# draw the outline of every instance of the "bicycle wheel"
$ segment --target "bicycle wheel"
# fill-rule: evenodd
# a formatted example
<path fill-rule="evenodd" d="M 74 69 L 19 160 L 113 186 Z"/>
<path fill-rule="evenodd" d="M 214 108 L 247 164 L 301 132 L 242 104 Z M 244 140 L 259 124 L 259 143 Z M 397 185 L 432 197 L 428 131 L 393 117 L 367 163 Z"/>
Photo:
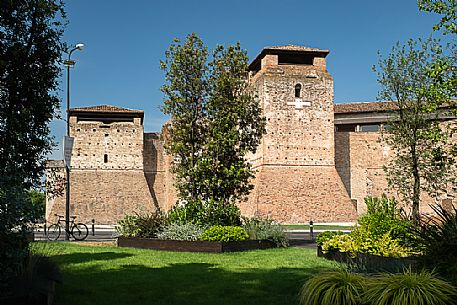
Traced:
<path fill-rule="evenodd" d="M 72 227 L 71 234 L 74 238 L 76 240 L 81 241 L 87 238 L 88 234 L 88 230 L 87 226 L 83 223 L 77 223 Z"/>
<path fill-rule="evenodd" d="M 61 232 L 61 229 L 59 225 L 57 224 L 53 224 L 49 226 L 46 231 L 46 236 L 48 240 L 53 241 L 57 240 L 60 236 Z"/>

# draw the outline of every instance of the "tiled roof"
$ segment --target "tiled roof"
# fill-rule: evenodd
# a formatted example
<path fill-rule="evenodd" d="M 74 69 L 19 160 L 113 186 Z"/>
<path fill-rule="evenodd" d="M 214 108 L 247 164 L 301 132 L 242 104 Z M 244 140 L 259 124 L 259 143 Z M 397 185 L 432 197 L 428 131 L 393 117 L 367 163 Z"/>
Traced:
<path fill-rule="evenodd" d="M 76 108 L 70 108 L 70 112 L 89 112 L 108 113 L 135 113 L 142 114 L 145 112 L 141 110 L 136 110 L 109 105 L 99 105 L 97 106 L 84 107 Z"/>
<path fill-rule="evenodd" d="M 269 50 L 276 50 L 295 51 L 303 51 L 320 52 L 324 52 L 329 53 L 329 51 L 327 50 L 322 50 L 320 49 L 307 47 L 294 45 L 286 45 L 284 46 L 275 46 L 267 47 L 264 49 Z"/>
<path fill-rule="evenodd" d="M 366 112 L 387 111 L 396 110 L 398 109 L 397 105 L 393 102 L 387 101 L 382 102 L 361 102 L 355 103 L 339 104 L 335 104 L 335 108 L 334 113 L 359 113 Z"/>

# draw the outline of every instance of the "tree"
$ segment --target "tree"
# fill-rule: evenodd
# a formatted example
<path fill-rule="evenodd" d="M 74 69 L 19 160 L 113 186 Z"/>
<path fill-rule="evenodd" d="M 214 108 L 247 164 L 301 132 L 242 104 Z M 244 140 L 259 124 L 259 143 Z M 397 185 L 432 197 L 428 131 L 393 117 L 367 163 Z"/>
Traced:
<path fill-rule="evenodd" d="M 188 206 L 186 218 L 198 218 L 214 224 L 231 224 L 239 222 L 239 211 L 235 203 L 246 198 L 253 186 L 249 181 L 255 175 L 245 155 L 255 152 L 265 131 L 265 120 L 262 116 L 259 104 L 248 87 L 247 77 L 248 73 L 248 57 L 238 44 L 229 47 L 217 46 L 208 65 L 206 49 L 195 34 L 190 34 L 183 47 L 171 46 L 167 56 L 168 63 L 163 65 L 168 77 L 175 67 L 186 67 L 177 73 L 173 72 L 172 80 L 168 78 L 169 84 L 163 87 L 168 97 L 164 107 L 168 114 L 172 114 L 169 151 L 178 158 L 174 168 L 177 175 L 177 185 L 180 196 Z M 169 93 L 173 84 L 184 85 L 196 82 L 200 83 L 191 87 L 200 89 L 196 97 L 190 100 L 195 102 L 186 103 L 193 111 L 185 107 L 178 108 L 179 102 L 189 100 L 184 93 L 189 91 L 180 90 L 178 96 Z M 175 53 L 172 58 L 170 50 L 188 51 L 187 45 L 191 45 L 195 40 L 199 41 L 197 50 L 206 50 L 199 53 L 201 57 L 197 60 L 189 54 Z M 188 127 L 195 128 L 198 138 L 190 138 L 188 143 L 183 142 L 180 135 L 189 133 Z M 189 63 L 182 66 L 182 60 L 194 63 L 199 62 L 197 74 Z M 191 173 L 193 177 L 184 175 L 180 173 Z M 181 123 L 184 116 L 188 123 Z M 174 106 L 174 111 L 170 111 L 170 105 Z M 194 145 L 199 148 L 190 149 Z M 192 164 L 186 160 L 193 160 Z M 199 142 L 194 144 L 194 139 Z"/>
<path fill-rule="evenodd" d="M 179 40 L 175 39 L 173 43 L 166 52 L 166 59 L 161 62 L 161 68 L 165 71 L 167 84 L 161 88 L 167 97 L 161 110 L 172 117 L 171 121 L 165 128 L 166 133 L 169 137 L 165 139 L 165 148 L 174 156 L 173 171 L 175 175 L 176 185 L 179 197 L 185 200 L 196 198 L 200 192 L 199 185 L 198 161 L 202 155 L 206 132 L 205 119 L 206 104 L 208 97 L 208 69 L 207 62 L 208 52 L 201 39 L 194 34 L 187 36 L 185 44 L 181 45 Z"/>
<path fill-rule="evenodd" d="M 380 57 L 378 68 L 374 70 L 378 72 L 378 81 L 381 86 L 379 94 L 379 99 L 394 101 L 397 108 L 392 117 L 389 128 L 384 131 L 383 138 L 396 154 L 385 168 L 389 186 L 395 188 L 405 202 L 411 204 L 413 218 L 417 223 L 420 219 L 419 208 L 421 191 L 425 191 L 433 197 L 441 192 L 445 192 L 449 182 L 453 181 L 452 172 L 454 165 L 454 160 L 451 154 L 451 147 L 448 142 L 452 131 L 446 124 L 438 120 L 440 116 L 446 115 L 445 109 L 433 99 L 436 94 L 430 94 L 430 88 L 439 81 L 434 74 L 429 73 L 430 69 L 437 60 L 446 61 L 441 48 L 436 41 L 430 39 L 424 42 L 409 40 L 407 46 L 401 46 L 397 44 L 386 58 Z"/>
<path fill-rule="evenodd" d="M 434 31 L 444 28 L 445 30 L 445 34 L 451 33 L 456 34 L 457 32 L 457 26 L 456 22 L 457 14 L 457 0 L 418 0 L 419 9 L 424 11 L 437 13 L 442 15 L 440 22 L 433 27 Z"/>
<path fill-rule="evenodd" d="M 446 48 L 450 54 L 449 56 L 439 58 L 432 64 L 427 72 L 430 76 L 434 77 L 436 81 L 429 89 L 429 94 L 436 104 L 441 105 L 445 103 L 450 104 L 455 104 L 455 99 L 457 96 L 457 67 L 456 63 L 457 57 L 457 52 L 455 42 L 452 42 L 448 44 Z M 434 31 L 437 31 L 444 27 L 444 35 L 449 34 L 453 35 L 457 34 L 457 26 L 456 22 L 457 12 L 457 0 L 418 0 L 419 9 L 424 11 L 433 12 L 442 15 L 440 22 L 433 27 Z M 453 113 L 457 114 L 457 109 L 455 109 Z"/>
<path fill-rule="evenodd" d="M 16 234 L 22 225 L 26 223 L 32 206 L 26 192 L 30 187 L 39 185 L 44 166 L 43 161 L 52 146 L 48 125 L 60 103 L 56 93 L 58 86 L 57 78 L 60 73 L 59 59 L 64 46 L 60 41 L 63 31 L 62 21 L 65 17 L 62 3 L 58 0 L 6 0 L 0 2 L 0 172 L 0 272 L 2 280 L 14 273 L 26 253 L 25 242 Z"/>

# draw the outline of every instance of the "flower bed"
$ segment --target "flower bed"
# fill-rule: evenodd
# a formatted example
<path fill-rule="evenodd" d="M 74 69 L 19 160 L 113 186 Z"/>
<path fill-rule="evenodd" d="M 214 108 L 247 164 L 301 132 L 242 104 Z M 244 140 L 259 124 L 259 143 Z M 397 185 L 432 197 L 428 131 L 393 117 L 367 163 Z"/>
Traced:
<path fill-rule="evenodd" d="M 120 247 L 127 247 L 160 250 L 186 252 L 208 252 L 217 253 L 228 252 L 245 251 L 261 249 L 273 248 L 277 246 L 273 242 L 265 240 L 257 240 L 235 241 L 228 242 L 210 241 L 192 241 L 170 240 L 166 240 L 147 238 L 125 237 L 121 236 L 117 238 L 117 245 Z"/>
<path fill-rule="evenodd" d="M 418 264 L 417 257 L 413 256 L 401 257 L 391 257 L 376 255 L 368 253 L 354 253 L 335 251 L 323 251 L 321 246 L 317 246 L 317 256 L 343 263 L 347 264 L 363 266 L 365 269 L 372 270 L 384 270 L 388 271 L 401 270 L 408 266 L 414 266 Z"/>

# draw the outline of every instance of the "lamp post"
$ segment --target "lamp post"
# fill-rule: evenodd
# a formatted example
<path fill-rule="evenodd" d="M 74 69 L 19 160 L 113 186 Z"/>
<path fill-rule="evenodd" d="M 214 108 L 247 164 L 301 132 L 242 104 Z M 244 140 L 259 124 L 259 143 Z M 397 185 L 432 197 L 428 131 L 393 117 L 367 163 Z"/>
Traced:
<path fill-rule="evenodd" d="M 66 135 L 68 139 L 70 135 L 70 118 L 69 114 L 70 104 L 70 68 L 75 65 L 75 61 L 70 59 L 73 52 L 77 50 L 81 50 L 84 48 L 84 44 L 78 42 L 68 53 L 68 59 L 63 62 L 67 67 L 67 126 Z M 70 216 L 70 164 L 66 164 L 65 169 L 66 167 L 66 200 L 65 223 L 65 230 L 66 228 L 65 240 L 69 241 L 70 234 L 69 230 Z"/>

